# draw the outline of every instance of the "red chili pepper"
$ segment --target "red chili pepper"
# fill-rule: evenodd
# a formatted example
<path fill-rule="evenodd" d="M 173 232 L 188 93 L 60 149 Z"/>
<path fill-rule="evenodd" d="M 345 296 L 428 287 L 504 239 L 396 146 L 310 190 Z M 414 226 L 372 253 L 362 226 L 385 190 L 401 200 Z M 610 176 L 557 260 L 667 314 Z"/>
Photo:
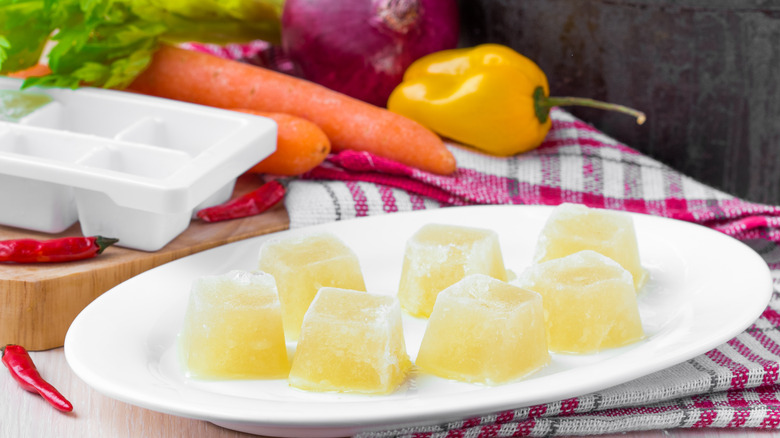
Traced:
<path fill-rule="evenodd" d="M 95 236 L 90 237 L 69 237 L 46 240 L 26 239 L 21 239 L 0 241 L 0 262 L 32 263 L 51 262 L 63 262 L 91 258 L 101 253 L 109 246 L 116 243 L 118 239 Z"/>
<path fill-rule="evenodd" d="M 0 349 L 2 356 L 2 361 L 9 370 L 12 376 L 20 385 L 24 389 L 30 392 L 38 393 L 48 402 L 57 409 L 64 412 L 69 412 L 73 410 L 72 404 L 58 391 L 49 383 L 42 378 L 27 351 L 21 346 L 11 344 Z"/>
<path fill-rule="evenodd" d="M 208 222 L 213 222 L 246 217 L 259 214 L 271 208 L 283 199 L 286 191 L 284 185 L 275 180 L 271 180 L 255 190 L 242 196 L 229 201 L 223 204 L 203 209 L 197 212 L 197 216 L 202 220 Z"/>

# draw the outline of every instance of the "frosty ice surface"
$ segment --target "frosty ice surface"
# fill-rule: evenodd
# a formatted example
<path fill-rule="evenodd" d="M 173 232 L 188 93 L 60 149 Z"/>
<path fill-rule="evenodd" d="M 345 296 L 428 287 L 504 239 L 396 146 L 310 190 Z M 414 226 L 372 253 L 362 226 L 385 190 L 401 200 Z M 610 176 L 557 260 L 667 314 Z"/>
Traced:
<path fill-rule="evenodd" d="M 493 230 L 442 224 L 427 224 L 422 227 L 408 240 L 406 245 L 398 294 L 402 307 L 413 316 L 426 317 L 430 315 L 439 292 L 468 275 L 475 274 L 483 274 L 505 281 L 507 276 L 497 234 Z"/>
<path fill-rule="evenodd" d="M 514 284 L 542 294 L 550 350 L 555 352 L 588 353 L 626 345 L 638 341 L 644 337 L 633 281 L 631 274 L 616 262 L 601 254 L 590 250 L 585 250 L 574 254 L 534 265 L 525 270 Z"/>
<path fill-rule="evenodd" d="M 555 208 L 546 223 L 539 237 L 534 258 L 536 263 L 566 256 L 585 249 L 596 251 L 616 261 L 631 273 L 636 291 L 640 290 L 647 280 L 647 272 L 641 266 L 635 231 L 632 218 L 625 213 L 603 209 L 591 208 L 578 204 L 564 203 Z"/>
<path fill-rule="evenodd" d="M 184 324 L 179 336 L 179 348 L 180 356 L 187 371 L 192 377 L 209 378 L 253 379 L 260 378 L 285 378 L 289 370 L 289 364 L 283 331 L 280 305 L 273 276 L 260 272 L 232 271 L 222 275 L 206 276 L 196 279 L 193 284 L 185 316 Z"/>
<path fill-rule="evenodd" d="M 521 378 L 546 365 L 550 360 L 546 339 L 542 298 L 538 294 L 484 275 L 477 274 L 466 277 L 440 293 L 432 312 L 415 363 L 421 369 L 444 378 L 491 385 L 503 383 Z"/>
<path fill-rule="evenodd" d="M 298 339 L 304 315 L 314 297 L 321 287 L 332 287 L 365 291 L 365 284 L 359 262 L 352 250 L 337 237 L 329 233 L 318 233 L 308 235 L 291 237 L 267 242 L 262 246 L 259 257 L 259 269 L 272 275 L 276 280 L 282 307 L 285 334 L 288 340 L 293 341 Z"/>
<path fill-rule="evenodd" d="M 406 352 L 400 307 L 395 297 L 351 290 L 325 287 L 320 290 L 306 314 L 289 377 L 290 385 L 304 390 L 324 392 L 348 392 L 382 394 L 393 392 L 403 383 L 411 366 L 411 362 Z"/>

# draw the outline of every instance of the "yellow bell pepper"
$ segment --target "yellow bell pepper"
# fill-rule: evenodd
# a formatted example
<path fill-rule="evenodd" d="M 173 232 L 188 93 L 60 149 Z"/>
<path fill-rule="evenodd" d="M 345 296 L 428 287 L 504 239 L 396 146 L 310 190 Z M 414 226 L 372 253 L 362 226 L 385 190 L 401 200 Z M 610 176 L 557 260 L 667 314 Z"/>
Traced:
<path fill-rule="evenodd" d="M 484 44 L 472 48 L 452 49 L 433 53 L 417 60 L 409 66 L 400 85 L 390 95 L 387 106 L 389 110 L 413 119 L 440 135 L 498 156 L 508 156 L 534 149 L 542 143 L 551 126 L 549 112 L 551 107 L 563 105 L 583 105 L 620 111 L 636 116 L 640 125 L 644 120 L 644 114 L 630 108 L 589 99 L 565 97 L 557 98 L 549 97 L 549 86 L 545 74 L 533 61 L 506 46 L 495 44 Z"/>

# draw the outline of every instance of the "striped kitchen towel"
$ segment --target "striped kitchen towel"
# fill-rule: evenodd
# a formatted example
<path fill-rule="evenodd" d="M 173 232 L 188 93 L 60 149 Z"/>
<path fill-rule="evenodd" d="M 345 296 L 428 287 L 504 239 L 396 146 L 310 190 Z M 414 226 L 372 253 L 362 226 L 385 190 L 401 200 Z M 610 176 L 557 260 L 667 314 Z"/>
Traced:
<path fill-rule="evenodd" d="M 553 126 L 542 146 L 534 151 L 506 158 L 489 156 L 453 144 L 449 145 L 460 167 L 453 176 L 438 176 L 363 152 L 345 151 L 330 156 L 326 163 L 303 176 L 306 181 L 296 183 L 287 204 L 293 214 L 293 226 L 307 225 L 349 218 L 400 211 L 462 205 L 495 204 L 555 205 L 565 202 L 581 203 L 589 206 L 656 215 L 699 223 L 743 240 L 759 238 L 780 242 L 780 207 L 746 202 L 702 184 L 614 140 L 562 110 L 552 109 Z M 305 208 L 314 201 L 317 208 Z"/>
<path fill-rule="evenodd" d="M 324 164 L 290 183 L 286 204 L 293 228 L 365 216 L 475 204 L 532 204 L 555 205 L 565 202 L 663 216 L 702 224 L 746 242 L 762 255 L 772 270 L 775 292 L 763 315 L 743 333 L 711 351 L 670 368 L 609 389 L 561 401 L 489 414 L 441 424 L 396 429 L 363 434 L 374 437 L 546 436 L 597 434 L 672 428 L 780 428 L 780 294 L 780 207 L 746 202 L 702 184 L 618 142 L 562 110 L 552 110 L 553 127 L 543 145 L 535 151 L 507 158 L 487 156 L 457 145 L 449 145 L 459 162 L 459 170 L 452 176 L 444 177 L 426 173 L 370 154 L 348 151 L 332 155 Z"/>

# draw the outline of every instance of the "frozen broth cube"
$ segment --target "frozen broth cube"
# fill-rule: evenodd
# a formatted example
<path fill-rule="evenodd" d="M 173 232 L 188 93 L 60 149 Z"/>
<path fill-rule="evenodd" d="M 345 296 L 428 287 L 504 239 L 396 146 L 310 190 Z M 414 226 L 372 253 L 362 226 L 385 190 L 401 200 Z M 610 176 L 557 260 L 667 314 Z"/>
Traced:
<path fill-rule="evenodd" d="M 540 294 L 477 273 L 465 278 L 440 293 L 428 322 L 415 363 L 422 370 L 444 378 L 488 385 L 494 385 L 519 379 L 545 366 L 550 360 L 546 339 L 542 301 Z"/>
<path fill-rule="evenodd" d="M 633 220 L 628 214 L 604 209 L 592 208 L 578 204 L 564 203 L 555 208 L 546 223 L 539 237 L 533 261 L 537 263 L 563 257 L 584 250 L 594 250 L 616 261 L 632 274 L 635 289 L 639 291 L 647 280 L 647 271 L 641 266 Z"/>
<path fill-rule="evenodd" d="M 306 314 L 288 381 L 291 386 L 304 390 L 322 392 L 348 392 L 374 394 L 386 394 L 395 391 L 405 380 L 411 365 L 406 349 L 402 324 L 400 305 L 395 297 L 342 289 L 325 287 L 320 290 Z"/>
<path fill-rule="evenodd" d="M 179 335 L 179 351 L 181 359 L 189 375 L 201 378 L 233 379 L 285 378 L 290 368 L 283 331 L 280 305 L 274 279 L 271 275 L 260 272 L 249 272 L 236 270 L 225 274 L 200 277 L 193 282 L 182 330 Z"/>
<path fill-rule="evenodd" d="M 262 246 L 259 257 L 259 269 L 275 277 L 282 307 L 284 327 L 286 338 L 292 342 L 298 339 L 304 315 L 313 299 L 321 287 L 332 287 L 365 291 L 364 279 L 358 259 L 351 249 L 337 237 L 329 233 L 318 233 L 308 235 L 291 237 L 267 242 Z"/>
<path fill-rule="evenodd" d="M 639 313 L 636 294 L 630 273 L 612 259 L 591 250 L 585 250 L 568 256 L 534 265 L 525 270 L 515 284 L 542 294 L 548 337 L 548 344 L 551 351 L 565 353 L 589 353 L 626 345 L 642 339 L 644 335 Z"/>
<path fill-rule="evenodd" d="M 508 279 L 497 234 L 493 230 L 442 224 L 427 224 L 420 228 L 406 243 L 398 296 L 404 310 L 416 317 L 429 317 L 439 292 L 470 274 L 484 274 L 503 281 Z"/>

